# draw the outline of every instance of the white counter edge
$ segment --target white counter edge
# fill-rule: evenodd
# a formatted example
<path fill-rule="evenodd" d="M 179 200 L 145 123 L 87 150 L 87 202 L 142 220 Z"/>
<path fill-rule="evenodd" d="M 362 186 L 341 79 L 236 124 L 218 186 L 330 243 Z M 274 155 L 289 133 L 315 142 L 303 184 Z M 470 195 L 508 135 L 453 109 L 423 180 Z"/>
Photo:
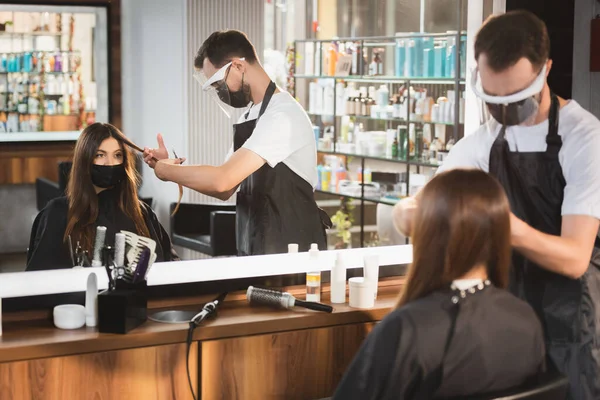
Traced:
<path fill-rule="evenodd" d="M 301 273 L 318 270 L 330 271 L 338 253 L 342 253 L 347 268 L 362 267 L 364 254 L 379 254 L 380 265 L 390 265 L 407 264 L 412 261 L 412 245 L 403 245 L 326 251 L 320 252 L 316 265 L 309 261 L 308 253 L 285 254 L 245 257 L 232 257 L 162 263 L 155 263 L 148 274 L 148 285 L 153 286 L 161 285 L 224 280 Z M 98 287 L 102 290 L 107 288 L 108 279 L 104 268 L 86 268 L 6 273 L 0 274 L 0 298 L 8 298 L 77 292 L 86 290 L 87 276 L 92 272 L 96 273 L 98 280 Z"/>
<path fill-rule="evenodd" d="M 65 141 L 75 141 L 79 138 L 81 131 L 48 131 L 46 132 L 22 132 L 0 133 L 0 143 L 17 142 L 42 142 Z"/>

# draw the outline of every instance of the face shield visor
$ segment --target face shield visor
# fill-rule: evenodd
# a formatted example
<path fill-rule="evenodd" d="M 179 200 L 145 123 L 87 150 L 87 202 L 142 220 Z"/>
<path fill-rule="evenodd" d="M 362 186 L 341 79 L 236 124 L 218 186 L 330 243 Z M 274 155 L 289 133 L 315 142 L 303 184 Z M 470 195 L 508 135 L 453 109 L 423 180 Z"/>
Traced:
<path fill-rule="evenodd" d="M 242 73 L 241 86 L 238 91 L 231 91 L 227 83 L 228 78 L 231 70 L 232 62 L 229 62 L 222 67 L 214 74 L 210 77 L 206 76 L 203 71 L 195 71 L 193 76 L 202 85 L 202 90 L 210 96 L 219 106 L 229 119 L 234 115 L 236 109 L 245 108 L 250 102 L 250 94 L 249 87 L 244 82 L 244 77 Z M 243 61 L 244 57 L 238 60 Z"/>
<path fill-rule="evenodd" d="M 496 96 L 485 93 L 481 84 L 481 80 L 478 68 L 473 71 L 471 81 L 471 88 L 480 101 L 479 108 L 482 123 L 486 123 L 492 118 L 501 125 L 508 126 L 516 126 L 514 125 L 528 126 L 533 124 L 538 113 L 541 97 L 541 93 L 544 88 L 547 68 L 545 63 L 543 68 L 530 86 L 516 93 L 504 96 Z"/>

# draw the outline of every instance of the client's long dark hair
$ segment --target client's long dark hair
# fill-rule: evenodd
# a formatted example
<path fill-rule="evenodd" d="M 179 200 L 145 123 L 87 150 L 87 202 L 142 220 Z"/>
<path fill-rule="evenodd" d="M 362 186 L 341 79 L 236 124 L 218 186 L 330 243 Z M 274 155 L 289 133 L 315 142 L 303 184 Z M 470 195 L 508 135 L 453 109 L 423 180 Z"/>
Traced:
<path fill-rule="evenodd" d="M 94 123 L 85 128 L 78 139 L 74 152 L 73 164 L 66 192 L 69 207 L 68 211 L 67 226 L 64 237 L 65 242 L 70 234 L 74 241 L 79 241 L 83 249 L 92 252 L 95 235 L 94 224 L 98 215 L 98 198 L 91 179 L 91 169 L 98 149 L 104 140 L 111 137 L 117 140 L 123 152 L 123 161 L 126 173 L 126 179 L 119 184 L 119 207 L 134 223 L 138 234 L 148 237 L 149 232 L 144 219 L 137 190 L 141 178 L 135 167 L 135 156 L 130 147 L 130 141 L 114 126 L 104 123 Z"/>
<path fill-rule="evenodd" d="M 438 290 L 449 287 L 452 281 L 464 275 L 478 265 L 486 265 L 489 279 L 496 287 L 507 288 L 511 250 L 510 239 L 510 211 L 509 204 L 502 187 L 493 177 L 479 170 L 453 170 L 436 176 L 423 188 L 416 213 L 413 228 L 413 262 L 409 270 L 407 281 L 397 306 L 400 306 Z"/>

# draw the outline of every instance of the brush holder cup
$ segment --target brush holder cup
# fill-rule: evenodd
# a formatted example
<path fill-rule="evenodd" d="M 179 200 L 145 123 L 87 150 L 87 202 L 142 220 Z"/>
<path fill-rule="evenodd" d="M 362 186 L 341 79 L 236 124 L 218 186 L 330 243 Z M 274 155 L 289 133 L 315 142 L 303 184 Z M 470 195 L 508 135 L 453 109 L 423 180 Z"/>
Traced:
<path fill-rule="evenodd" d="M 105 333 L 109 333 L 124 334 L 144 323 L 147 319 L 147 283 L 145 280 L 135 284 L 120 280 L 116 280 L 115 290 L 106 290 L 98 295 L 98 327 L 100 332 Z"/>

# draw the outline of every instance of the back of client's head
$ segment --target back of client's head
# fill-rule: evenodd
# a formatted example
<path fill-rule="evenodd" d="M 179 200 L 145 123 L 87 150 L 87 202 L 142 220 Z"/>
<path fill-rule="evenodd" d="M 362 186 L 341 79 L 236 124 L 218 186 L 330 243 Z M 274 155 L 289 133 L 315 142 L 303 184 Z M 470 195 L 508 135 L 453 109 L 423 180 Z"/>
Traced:
<path fill-rule="evenodd" d="M 399 306 L 426 296 L 435 291 L 449 287 L 453 281 L 464 276 L 476 268 L 485 267 L 490 281 L 497 287 L 507 288 L 511 250 L 510 243 L 510 210 L 508 201 L 501 186 L 493 177 L 479 170 L 453 170 L 438 175 L 427 184 L 420 195 L 419 206 L 415 216 L 413 232 L 413 262 L 409 270 L 407 282 L 399 302 Z"/>
<path fill-rule="evenodd" d="M 119 191 L 118 202 L 120 208 L 134 223 L 139 233 L 147 236 L 148 232 L 138 198 L 137 188 L 141 179 L 135 167 L 136 158 L 130 147 L 134 145 L 115 127 L 106 123 L 94 123 L 85 128 L 82 132 L 75 147 L 72 167 L 66 191 L 69 206 L 67 226 L 64 239 L 71 235 L 74 241 L 80 241 L 83 248 L 91 251 L 93 240 L 95 235 L 94 224 L 98 215 L 98 198 L 92 179 L 92 168 L 99 154 L 100 147 L 108 140 L 115 139 L 119 147 L 118 152 L 125 171 L 125 178 L 114 188 Z M 117 165 L 121 162 L 116 162 L 112 165 Z"/>

